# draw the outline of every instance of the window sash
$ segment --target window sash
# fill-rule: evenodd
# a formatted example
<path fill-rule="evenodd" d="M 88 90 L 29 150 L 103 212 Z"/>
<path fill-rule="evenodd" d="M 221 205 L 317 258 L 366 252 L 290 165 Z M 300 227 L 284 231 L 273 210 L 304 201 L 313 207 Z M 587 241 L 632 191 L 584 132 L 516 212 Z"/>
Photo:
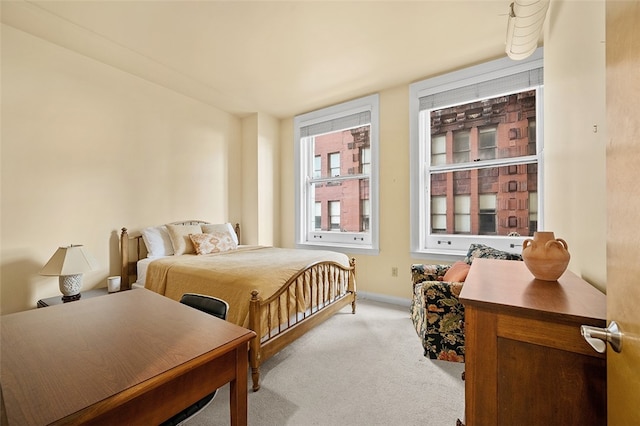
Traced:
<path fill-rule="evenodd" d="M 470 243 L 484 243 L 496 248 L 514 252 L 519 251 L 526 236 L 516 236 L 445 234 L 440 231 L 442 219 L 433 208 L 430 179 L 433 174 L 459 170 L 466 170 L 514 164 L 537 163 L 537 208 L 542 212 L 543 152 L 543 68 L 542 49 L 538 49 L 529 59 L 515 62 L 505 58 L 410 85 L 410 103 L 411 213 L 411 253 L 418 258 L 424 258 L 449 260 L 451 255 L 461 255 L 465 253 Z M 440 161 L 434 161 L 440 154 L 433 150 L 434 143 L 423 137 L 422 129 L 430 128 L 431 118 L 427 112 L 433 109 L 448 108 L 461 104 L 466 104 L 525 90 L 536 90 L 536 128 L 532 129 L 536 136 L 536 145 L 529 144 L 528 150 L 521 157 L 509 158 L 498 158 L 497 148 L 487 148 L 486 153 L 478 152 L 478 158 L 459 163 L 444 164 Z M 486 224 L 498 221 L 497 216 L 487 208 L 477 212 L 478 218 Z M 536 222 L 539 229 L 543 226 L 541 214 L 530 211 L 529 223 Z M 495 157 L 489 150 L 497 151 Z M 478 132 L 483 128 L 478 124 Z M 522 132 L 527 132 L 527 128 L 522 128 Z"/>
<path fill-rule="evenodd" d="M 378 252 L 379 230 L 378 214 L 379 210 L 378 199 L 378 168 L 379 96 L 376 94 L 294 117 L 295 163 L 295 171 L 297 178 L 295 182 L 296 198 L 295 239 L 297 247 L 325 249 L 329 249 L 356 254 L 370 254 Z M 359 231 L 346 231 L 342 228 L 339 232 L 329 230 L 327 225 L 323 225 L 324 230 L 316 230 L 313 204 L 316 187 L 337 187 L 341 185 L 353 185 L 349 182 L 355 182 L 363 195 L 369 198 L 365 204 L 362 199 L 356 201 L 355 208 L 361 212 L 361 219 L 354 223 L 341 221 L 341 227 Z M 342 169 L 339 176 L 314 177 L 312 172 L 313 162 L 310 158 L 315 151 L 312 143 L 308 143 L 310 139 L 334 132 L 355 129 L 369 124 L 369 142 L 367 147 L 360 147 L 359 155 L 350 149 L 343 150 Z M 322 211 L 325 216 L 322 220 L 330 223 L 327 201 L 323 201 Z M 327 163 L 323 168 L 322 174 L 329 169 Z M 357 166 L 363 159 L 369 162 Z M 330 161 L 327 155 L 322 161 Z M 338 221 L 334 218 L 334 228 Z M 365 206 L 369 212 L 364 212 Z"/>

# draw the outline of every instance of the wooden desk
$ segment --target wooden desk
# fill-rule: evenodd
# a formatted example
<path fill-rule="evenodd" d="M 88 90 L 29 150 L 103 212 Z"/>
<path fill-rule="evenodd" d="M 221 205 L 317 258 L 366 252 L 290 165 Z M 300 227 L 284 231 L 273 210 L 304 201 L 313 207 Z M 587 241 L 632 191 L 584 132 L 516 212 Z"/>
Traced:
<path fill-rule="evenodd" d="M 465 336 L 466 362 L 465 401 L 466 425 L 600 425 L 606 424 L 606 355 L 595 352 L 580 335 L 580 325 L 585 324 L 604 328 L 606 317 L 606 298 L 604 294 L 568 270 L 555 282 L 535 280 L 523 262 L 475 258 L 459 298 L 465 306 Z"/>
<path fill-rule="evenodd" d="M 230 381 L 231 425 L 247 425 L 247 397 L 248 343 L 255 333 L 176 302 L 147 290 L 137 289 L 50 307 L 1 316 L 1 371 L 0 380 L 7 421 L 11 425 L 78 424 L 158 424 Z"/>

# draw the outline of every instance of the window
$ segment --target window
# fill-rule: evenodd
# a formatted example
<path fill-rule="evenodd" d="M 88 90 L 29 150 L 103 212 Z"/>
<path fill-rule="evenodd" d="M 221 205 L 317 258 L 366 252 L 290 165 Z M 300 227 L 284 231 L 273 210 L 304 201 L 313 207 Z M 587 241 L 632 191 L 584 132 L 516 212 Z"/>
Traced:
<path fill-rule="evenodd" d="M 537 173 L 543 157 L 542 129 L 543 81 L 542 48 L 528 59 L 516 62 L 506 58 L 412 84 L 410 88 L 411 157 L 411 252 L 418 257 L 465 254 L 470 243 L 481 243 L 512 252 L 519 252 L 522 241 L 535 232 L 542 223 L 539 207 L 542 203 L 542 177 Z"/>
<path fill-rule="evenodd" d="M 469 131 L 456 131 L 452 133 L 454 138 L 453 143 L 453 163 L 462 163 L 469 162 L 470 147 L 470 143 L 469 139 L 470 133 Z"/>
<path fill-rule="evenodd" d="M 361 200 L 362 206 L 361 205 L 362 213 L 362 218 L 361 231 L 369 231 L 370 227 L 370 200 L 368 199 L 363 199 Z"/>
<path fill-rule="evenodd" d="M 371 149 L 368 147 L 363 147 L 360 151 L 361 155 L 360 160 L 360 173 L 365 174 L 370 174 L 371 172 Z"/>
<path fill-rule="evenodd" d="M 437 165 L 446 164 L 446 135 L 434 135 L 431 139 L 431 165 Z"/>
<path fill-rule="evenodd" d="M 333 177 L 337 177 L 340 176 L 341 172 L 340 163 L 340 154 L 338 151 L 337 153 L 333 153 L 329 154 L 329 176 Z"/>
<path fill-rule="evenodd" d="M 496 203 L 497 197 L 495 193 L 483 194 L 479 195 L 479 233 L 482 235 L 491 235 L 496 234 Z M 518 225 L 509 225 L 513 227 Z"/>
<path fill-rule="evenodd" d="M 316 178 L 320 178 L 321 176 L 321 156 L 317 155 L 315 156 L 314 157 L 314 162 L 313 177 Z"/>
<path fill-rule="evenodd" d="M 496 137 L 497 127 L 493 126 L 492 127 L 484 128 L 479 129 L 478 156 L 479 160 L 488 160 L 496 158 Z"/>
<path fill-rule="evenodd" d="M 315 202 L 314 208 L 315 212 L 314 219 L 314 224 L 313 229 L 316 230 L 321 230 L 322 223 L 321 221 L 322 217 L 321 210 L 322 207 L 321 202 Z"/>
<path fill-rule="evenodd" d="M 432 233 L 446 233 L 447 228 L 446 227 L 446 204 L 447 200 L 446 196 L 431 196 L 431 229 Z"/>
<path fill-rule="evenodd" d="M 373 95 L 295 117 L 294 121 L 296 190 L 296 243 L 298 247 L 329 248 L 350 253 L 376 253 L 378 248 L 378 95 Z"/>
<path fill-rule="evenodd" d="M 340 205 L 340 201 L 328 201 L 329 211 L 329 223 L 330 221 L 329 229 L 332 231 L 340 231 L 340 222 L 341 214 Z"/>

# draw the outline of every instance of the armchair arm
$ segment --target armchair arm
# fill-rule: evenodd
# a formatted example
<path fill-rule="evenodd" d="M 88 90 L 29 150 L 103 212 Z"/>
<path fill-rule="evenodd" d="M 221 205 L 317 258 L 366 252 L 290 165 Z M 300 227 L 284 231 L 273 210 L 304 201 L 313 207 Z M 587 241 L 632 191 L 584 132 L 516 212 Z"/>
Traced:
<path fill-rule="evenodd" d="M 423 281 L 418 283 L 414 283 L 414 292 L 411 304 L 411 315 L 417 334 L 422 337 L 428 334 L 428 328 L 436 328 L 443 332 L 449 332 L 454 331 L 463 332 L 464 328 L 463 320 L 464 308 L 458 299 L 464 283 L 460 282 Z"/>
<path fill-rule="evenodd" d="M 411 268 L 412 280 L 414 288 L 416 284 L 426 281 L 441 281 L 442 278 L 452 265 L 434 264 L 413 264 Z"/>

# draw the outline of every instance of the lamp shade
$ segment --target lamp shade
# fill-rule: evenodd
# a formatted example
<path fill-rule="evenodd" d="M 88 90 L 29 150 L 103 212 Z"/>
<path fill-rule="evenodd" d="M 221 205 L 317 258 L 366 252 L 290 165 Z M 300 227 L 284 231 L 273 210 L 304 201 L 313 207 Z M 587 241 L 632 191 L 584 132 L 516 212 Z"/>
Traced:
<path fill-rule="evenodd" d="M 510 58 L 516 60 L 521 60 L 526 58 L 532 54 L 536 49 L 543 27 L 550 0 L 515 0 L 510 6 L 509 16 L 508 20 L 505 51 Z"/>
<path fill-rule="evenodd" d="M 97 260 L 81 245 L 71 245 L 66 247 L 59 247 L 55 253 L 40 271 L 40 275 L 49 276 L 64 276 L 84 273 L 98 268 Z"/>

